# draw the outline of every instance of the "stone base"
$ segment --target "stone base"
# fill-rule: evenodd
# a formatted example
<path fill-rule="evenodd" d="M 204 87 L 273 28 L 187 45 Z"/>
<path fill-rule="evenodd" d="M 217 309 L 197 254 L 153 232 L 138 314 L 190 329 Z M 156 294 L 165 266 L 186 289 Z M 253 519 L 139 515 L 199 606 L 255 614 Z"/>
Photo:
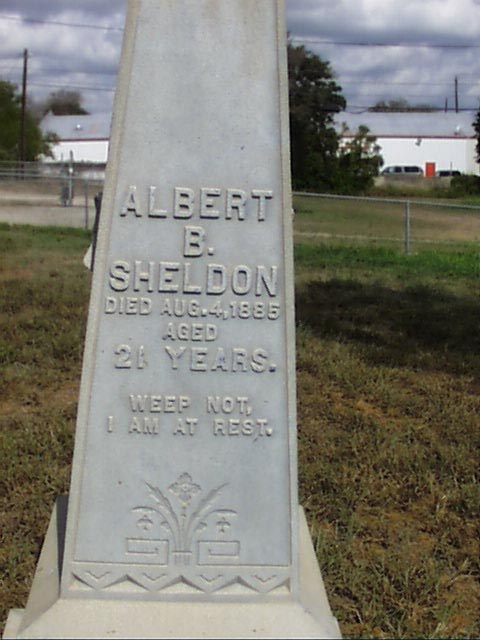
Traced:
<path fill-rule="evenodd" d="M 337 621 L 332 615 L 303 511 L 300 507 L 300 597 L 298 601 L 286 598 L 278 601 L 253 602 L 164 602 L 126 601 L 60 598 L 59 591 L 60 564 L 67 501 L 59 499 L 52 516 L 26 608 L 11 610 L 3 636 L 4 640 L 16 638 L 258 638 L 341 638 Z"/>

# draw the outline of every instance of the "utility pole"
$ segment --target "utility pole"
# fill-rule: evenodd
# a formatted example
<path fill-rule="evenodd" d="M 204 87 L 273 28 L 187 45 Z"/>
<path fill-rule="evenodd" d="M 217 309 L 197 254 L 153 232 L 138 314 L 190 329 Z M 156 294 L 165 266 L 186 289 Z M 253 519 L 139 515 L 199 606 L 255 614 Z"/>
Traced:
<path fill-rule="evenodd" d="M 20 130 L 19 153 L 19 159 L 22 164 L 22 170 L 26 155 L 26 112 L 27 90 L 28 53 L 28 49 L 25 49 L 23 55 L 23 70 L 22 91 L 21 114 Z"/>
<path fill-rule="evenodd" d="M 459 106 L 458 87 L 458 78 L 459 77 L 455 76 L 455 112 L 458 113 L 459 111 Z"/>

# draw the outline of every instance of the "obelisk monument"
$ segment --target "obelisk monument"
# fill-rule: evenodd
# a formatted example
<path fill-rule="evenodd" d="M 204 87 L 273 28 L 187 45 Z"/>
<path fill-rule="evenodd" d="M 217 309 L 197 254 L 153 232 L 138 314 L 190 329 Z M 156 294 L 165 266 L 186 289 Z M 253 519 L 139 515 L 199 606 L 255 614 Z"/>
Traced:
<path fill-rule="evenodd" d="M 113 120 L 110 153 L 99 228 L 80 395 L 72 479 L 64 544 L 62 504 L 56 508 L 26 611 L 13 614 L 8 633 L 20 637 L 339 637 L 338 626 L 330 611 L 297 496 L 293 276 L 285 29 L 283 1 L 275 0 L 130 0 Z"/>

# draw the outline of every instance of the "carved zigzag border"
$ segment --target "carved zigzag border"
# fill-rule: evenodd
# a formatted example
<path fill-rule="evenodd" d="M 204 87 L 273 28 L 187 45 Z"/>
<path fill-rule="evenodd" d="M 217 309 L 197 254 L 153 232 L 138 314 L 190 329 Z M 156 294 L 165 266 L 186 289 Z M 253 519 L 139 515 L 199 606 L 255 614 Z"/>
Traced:
<path fill-rule="evenodd" d="M 130 594 L 134 597 L 143 593 L 157 594 L 168 593 L 197 594 L 201 593 L 216 594 L 226 593 L 234 589 L 236 595 L 240 595 L 243 590 L 247 596 L 254 592 L 264 594 L 271 593 L 277 590 L 289 590 L 290 580 L 289 570 L 284 567 L 252 568 L 252 573 L 235 574 L 231 572 L 223 573 L 208 571 L 203 571 L 196 573 L 182 573 L 176 576 L 170 575 L 160 569 L 156 570 L 143 568 L 126 572 L 98 568 L 92 569 L 75 570 L 72 574 L 71 590 L 79 592 L 92 590 L 99 592 Z"/>

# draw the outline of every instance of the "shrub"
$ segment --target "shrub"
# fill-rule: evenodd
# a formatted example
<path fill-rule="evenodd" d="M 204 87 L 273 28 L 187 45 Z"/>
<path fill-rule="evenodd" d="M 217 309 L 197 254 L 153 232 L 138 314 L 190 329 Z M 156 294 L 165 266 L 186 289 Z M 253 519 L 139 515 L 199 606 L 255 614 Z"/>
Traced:
<path fill-rule="evenodd" d="M 453 176 L 450 186 L 450 192 L 455 197 L 459 197 L 469 195 L 480 195 L 480 177 L 475 175 L 470 174 L 468 175 Z"/>

